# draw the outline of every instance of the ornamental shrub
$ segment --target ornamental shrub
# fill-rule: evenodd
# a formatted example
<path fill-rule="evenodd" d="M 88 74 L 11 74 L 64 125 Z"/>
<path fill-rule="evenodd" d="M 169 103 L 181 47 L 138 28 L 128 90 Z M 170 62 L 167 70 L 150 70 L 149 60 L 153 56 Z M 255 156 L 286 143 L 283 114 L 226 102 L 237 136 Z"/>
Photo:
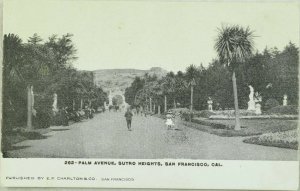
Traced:
<path fill-rule="evenodd" d="M 272 98 L 268 99 L 265 103 L 264 108 L 266 110 L 268 110 L 275 107 L 280 105 L 278 101 L 276 99 Z"/>

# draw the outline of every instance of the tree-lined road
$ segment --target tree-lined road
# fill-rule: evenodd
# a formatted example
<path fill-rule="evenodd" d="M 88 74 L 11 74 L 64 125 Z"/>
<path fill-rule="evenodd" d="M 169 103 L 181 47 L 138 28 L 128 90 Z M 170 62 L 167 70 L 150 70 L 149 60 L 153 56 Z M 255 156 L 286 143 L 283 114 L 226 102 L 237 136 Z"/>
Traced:
<path fill-rule="evenodd" d="M 133 131 L 127 131 L 126 123 L 123 112 L 107 112 L 96 115 L 93 119 L 73 124 L 67 127 L 59 127 L 58 130 L 47 133 L 45 139 L 35 140 L 28 140 L 18 143 L 14 146 L 22 148 L 7 152 L 10 157 L 36 157 L 40 158 L 47 157 L 70 158 L 123 158 L 150 159 L 173 158 L 200 159 L 215 159 L 224 160 L 228 159 L 235 160 L 297 160 L 297 151 L 295 150 L 270 147 L 242 143 L 243 137 L 220 137 L 181 125 L 177 127 L 181 130 L 167 130 L 163 120 L 159 118 L 150 116 L 146 117 L 138 116 L 134 116 L 132 124 Z"/>

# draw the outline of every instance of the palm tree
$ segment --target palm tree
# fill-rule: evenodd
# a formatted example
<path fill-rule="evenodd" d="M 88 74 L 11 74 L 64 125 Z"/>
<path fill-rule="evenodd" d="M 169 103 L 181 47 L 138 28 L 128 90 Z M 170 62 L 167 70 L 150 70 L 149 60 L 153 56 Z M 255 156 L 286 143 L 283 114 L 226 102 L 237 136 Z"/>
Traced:
<path fill-rule="evenodd" d="M 186 81 L 185 81 L 183 72 L 180 71 L 179 70 L 175 76 L 175 89 L 176 95 L 175 93 L 174 101 L 175 99 L 179 99 L 178 101 L 180 102 L 179 100 L 183 101 L 181 99 L 184 92 L 186 91 L 187 85 Z M 177 104 L 177 100 L 176 102 L 175 100 L 176 104 Z"/>
<path fill-rule="evenodd" d="M 187 82 L 188 84 L 186 85 L 190 86 L 191 90 L 190 106 L 190 110 L 192 113 L 193 107 L 193 91 L 194 87 L 196 84 L 195 79 L 197 75 L 197 67 L 196 69 L 195 65 L 191 65 L 187 68 L 186 72 Z"/>
<path fill-rule="evenodd" d="M 23 60 L 22 55 L 24 48 L 22 44 L 22 40 L 16 35 L 12 34 L 5 34 L 3 40 L 3 113 L 4 117 L 3 118 L 4 128 L 12 125 L 5 125 L 13 123 L 12 120 L 8 120 L 8 117 L 4 116 L 9 114 L 14 115 L 18 107 L 18 102 L 14 101 L 16 99 L 15 95 L 19 95 L 19 93 L 17 94 L 12 91 L 12 87 L 21 87 L 25 86 L 23 77 L 21 73 L 22 69 Z M 17 89 L 20 90 L 20 88 Z"/>
<path fill-rule="evenodd" d="M 9 35 L 4 35 L 4 43 L 3 41 L 4 46 L 3 51 L 4 49 L 4 55 L 3 53 L 4 58 L 3 60 L 4 64 L 4 68 L 5 72 L 4 73 L 4 77 L 11 82 L 20 82 L 24 80 L 21 73 L 22 67 L 23 62 L 21 53 L 25 50 L 22 44 L 22 40 L 16 35 L 12 34 L 7 34 Z"/>
<path fill-rule="evenodd" d="M 160 82 L 159 80 L 157 83 L 157 81 L 153 84 L 153 88 L 152 90 L 154 98 L 155 98 L 154 103 L 158 104 L 157 105 L 158 110 L 158 114 L 162 113 L 160 112 L 161 108 L 160 106 L 161 102 L 161 97 L 163 94 L 163 87 L 161 83 Z M 155 113 L 155 108 L 154 111 Z"/>
<path fill-rule="evenodd" d="M 147 106 L 148 104 L 148 103 L 147 103 L 149 99 L 149 102 L 149 111 L 152 112 L 153 100 L 152 100 L 154 96 L 154 92 L 153 90 L 155 86 L 155 81 L 147 81 L 147 83 L 145 83 L 145 85 L 143 89 L 143 96 L 144 94 L 146 101 Z"/>
<path fill-rule="evenodd" d="M 232 26 L 228 26 L 220 28 L 218 32 L 219 33 L 215 44 L 215 48 L 222 63 L 231 69 L 232 73 L 233 91 L 234 95 L 235 117 L 235 130 L 240 130 L 239 110 L 237 93 L 236 76 L 235 71 L 238 63 L 244 62 L 246 58 L 252 54 L 253 46 L 253 31 L 250 30 L 249 27 L 246 28 L 236 25 Z"/>
<path fill-rule="evenodd" d="M 29 39 L 29 43 L 23 44 L 20 38 L 16 35 L 12 34 L 4 35 L 4 69 L 6 74 L 5 79 L 11 83 L 20 83 L 27 87 L 27 126 L 28 130 L 32 130 L 32 115 L 34 110 L 33 105 L 34 101 L 33 94 L 33 85 L 40 79 L 48 75 L 51 56 L 47 50 L 43 45 L 39 44 L 40 38 L 36 35 Z"/>
<path fill-rule="evenodd" d="M 167 109 L 167 95 L 169 95 L 174 98 L 174 103 L 175 101 L 175 94 L 174 96 L 175 90 L 175 86 L 176 84 L 175 77 L 174 73 L 171 72 L 167 74 L 167 76 L 162 79 L 162 87 L 164 91 L 164 110 L 166 113 Z"/>

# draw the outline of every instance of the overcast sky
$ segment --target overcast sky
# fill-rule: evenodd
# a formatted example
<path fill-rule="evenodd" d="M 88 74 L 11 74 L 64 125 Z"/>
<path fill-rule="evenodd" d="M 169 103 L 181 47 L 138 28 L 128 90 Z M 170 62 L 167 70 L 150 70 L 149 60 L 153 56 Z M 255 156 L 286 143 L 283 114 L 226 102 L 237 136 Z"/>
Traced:
<path fill-rule="evenodd" d="M 54 34 L 62 35 L 68 33 L 74 34 L 73 40 L 78 50 L 78 59 L 75 64 L 75 68 L 89 70 L 116 68 L 125 68 L 148 69 L 153 66 L 158 66 L 173 71 L 184 70 L 190 64 L 198 65 L 202 62 L 205 67 L 216 55 L 214 44 L 217 33 L 217 28 L 227 24 L 238 24 L 244 26 L 248 26 L 255 31 L 255 49 L 262 51 L 266 46 L 270 47 L 277 46 L 280 50 L 291 41 L 299 47 L 299 4 L 293 3 L 211 3 L 171 1 L 167 2 L 155 1 L 145 1 L 141 2 L 133 1 L 123 2 L 119 1 L 107 2 L 109 1 L 51 0 L 4 0 L 4 33 L 16 33 L 25 41 L 36 32 L 45 39 Z"/>

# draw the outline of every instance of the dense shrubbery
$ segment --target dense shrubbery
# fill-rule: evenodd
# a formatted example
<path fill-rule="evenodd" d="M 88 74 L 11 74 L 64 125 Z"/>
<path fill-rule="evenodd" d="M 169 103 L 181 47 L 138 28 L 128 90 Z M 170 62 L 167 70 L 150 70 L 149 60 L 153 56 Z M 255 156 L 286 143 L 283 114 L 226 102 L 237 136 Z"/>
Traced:
<path fill-rule="evenodd" d="M 217 115 L 215 113 L 207 110 L 197 111 L 193 110 L 195 111 L 191 112 L 188 110 L 183 112 L 182 113 L 182 118 L 186 121 L 188 121 L 192 119 L 200 117 L 203 118 L 208 118 L 213 115 Z"/>
<path fill-rule="evenodd" d="M 72 35 L 68 34 L 58 37 L 55 35 L 51 36 L 48 40 L 44 41 L 36 34 L 31 37 L 25 43 L 16 35 L 12 34 L 4 35 L 3 52 L 4 50 L 3 62 L 3 131 L 8 131 L 16 127 L 22 127 L 26 126 L 27 116 L 27 92 L 29 87 L 33 87 L 34 101 L 33 109 L 37 112 L 35 117 L 33 117 L 33 124 L 35 128 L 45 128 L 51 125 L 53 96 L 56 92 L 58 99 L 58 108 L 65 107 L 79 109 L 81 100 L 86 105 L 92 102 L 92 107 L 97 107 L 103 104 L 107 97 L 101 88 L 95 86 L 93 80 L 93 72 L 78 71 L 72 67 L 72 63 L 76 58 L 76 50 L 72 40 Z"/>
<path fill-rule="evenodd" d="M 297 115 L 299 111 L 298 110 L 298 106 L 290 105 L 286 105 L 288 106 L 279 106 L 272 108 L 267 111 L 267 113 L 272 114 L 288 115 Z"/>
<path fill-rule="evenodd" d="M 175 109 L 170 109 L 172 112 L 179 113 L 189 112 L 190 110 L 187 108 L 177 108 Z"/>
<path fill-rule="evenodd" d="M 182 115 L 182 119 L 186 121 L 189 121 L 194 118 L 194 113 L 189 111 L 185 112 L 183 112 Z"/>
<path fill-rule="evenodd" d="M 213 60 L 206 69 L 202 65 L 196 66 L 192 65 L 187 68 L 185 72 L 178 71 L 175 75 L 172 71 L 164 77 L 160 79 L 147 75 L 142 78 L 136 78 L 130 87 L 126 89 L 125 97 L 130 105 L 139 104 L 149 105 L 149 99 L 151 96 L 153 102 L 162 106 L 163 109 L 165 97 L 168 108 L 174 108 L 174 102 L 182 107 L 190 108 L 191 90 L 191 82 L 195 83 L 193 98 L 193 109 L 200 110 L 206 110 L 208 97 L 211 97 L 213 101 L 213 110 L 234 109 L 233 99 L 231 73 L 227 68 L 223 66 L 219 60 Z M 260 93 L 262 97 L 262 109 L 265 111 L 282 103 L 283 96 L 287 93 L 289 105 L 298 105 L 298 80 L 299 50 L 294 44 L 290 43 L 281 51 L 277 50 L 276 48 L 266 49 L 261 53 L 256 53 L 246 60 L 243 64 L 238 64 L 235 70 L 236 72 L 239 107 L 246 110 L 249 99 L 249 85 L 253 86 L 255 91 Z"/>
<path fill-rule="evenodd" d="M 275 107 L 280 105 L 278 101 L 276 99 L 272 98 L 268 99 L 265 103 L 264 108 L 266 110 L 268 110 Z"/>

